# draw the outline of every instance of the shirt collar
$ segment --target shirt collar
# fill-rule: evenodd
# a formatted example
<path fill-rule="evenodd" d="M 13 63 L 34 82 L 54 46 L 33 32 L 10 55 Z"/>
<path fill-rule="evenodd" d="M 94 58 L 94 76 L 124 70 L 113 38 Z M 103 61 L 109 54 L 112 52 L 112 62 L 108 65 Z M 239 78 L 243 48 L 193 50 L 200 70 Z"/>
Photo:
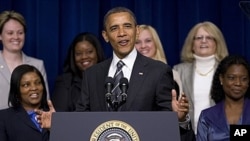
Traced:
<path fill-rule="evenodd" d="M 125 63 L 125 66 L 131 70 L 132 70 L 134 64 L 137 54 L 137 52 L 135 48 L 133 48 L 133 49 L 125 58 L 121 59 L 118 58 L 114 52 L 113 53 L 113 58 L 112 63 L 111 65 L 116 68 L 116 65 L 120 59 L 121 60 Z"/>

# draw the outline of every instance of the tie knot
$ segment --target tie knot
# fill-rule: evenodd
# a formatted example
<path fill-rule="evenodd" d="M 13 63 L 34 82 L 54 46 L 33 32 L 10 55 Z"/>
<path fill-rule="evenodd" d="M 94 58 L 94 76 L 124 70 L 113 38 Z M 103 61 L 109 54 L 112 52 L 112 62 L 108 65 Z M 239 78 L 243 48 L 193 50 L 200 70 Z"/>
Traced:
<path fill-rule="evenodd" d="M 123 61 L 120 60 L 117 64 L 117 69 L 121 69 L 125 64 L 124 65 Z"/>

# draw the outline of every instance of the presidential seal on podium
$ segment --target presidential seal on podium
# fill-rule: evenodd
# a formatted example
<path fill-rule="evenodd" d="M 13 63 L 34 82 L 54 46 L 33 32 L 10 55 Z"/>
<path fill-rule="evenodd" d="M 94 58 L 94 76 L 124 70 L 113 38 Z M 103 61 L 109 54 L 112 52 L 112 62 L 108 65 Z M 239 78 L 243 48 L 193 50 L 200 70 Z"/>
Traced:
<path fill-rule="evenodd" d="M 94 130 L 91 136 L 90 141 L 140 141 L 139 137 L 136 131 L 132 126 L 125 122 L 117 120 L 110 120 L 112 121 L 108 121 L 101 124 Z"/>

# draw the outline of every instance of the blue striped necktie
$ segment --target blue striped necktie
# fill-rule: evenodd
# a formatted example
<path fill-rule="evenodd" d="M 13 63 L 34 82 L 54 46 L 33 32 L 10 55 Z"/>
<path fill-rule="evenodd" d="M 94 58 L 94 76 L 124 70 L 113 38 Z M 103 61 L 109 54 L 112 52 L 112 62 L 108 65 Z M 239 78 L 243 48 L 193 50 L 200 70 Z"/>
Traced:
<path fill-rule="evenodd" d="M 123 79 L 124 74 L 123 76 L 122 68 L 125 64 L 120 60 L 117 64 L 117 68 L 116 72 L 114 76 L 114 87 L 112 91 L 112 92 L 114 96 L 114 100 L 116 100 L 119 96 L 121 92 L 120 88 L 119 87 L 119 82 L 122 77 Z"/>

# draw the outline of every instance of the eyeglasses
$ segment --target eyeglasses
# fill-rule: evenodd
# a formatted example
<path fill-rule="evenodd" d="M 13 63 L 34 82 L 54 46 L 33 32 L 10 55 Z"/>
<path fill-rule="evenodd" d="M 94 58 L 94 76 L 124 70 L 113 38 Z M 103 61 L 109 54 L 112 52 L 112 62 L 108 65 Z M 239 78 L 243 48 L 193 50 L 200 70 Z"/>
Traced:
<path fill-rule="evenodd" d="M 211 36 L 196 36 L 195 35 L 194 40 L 200 41 L 204 41 L 204 39 L 207 41 L 215 41 L 215 38 Z"/>

